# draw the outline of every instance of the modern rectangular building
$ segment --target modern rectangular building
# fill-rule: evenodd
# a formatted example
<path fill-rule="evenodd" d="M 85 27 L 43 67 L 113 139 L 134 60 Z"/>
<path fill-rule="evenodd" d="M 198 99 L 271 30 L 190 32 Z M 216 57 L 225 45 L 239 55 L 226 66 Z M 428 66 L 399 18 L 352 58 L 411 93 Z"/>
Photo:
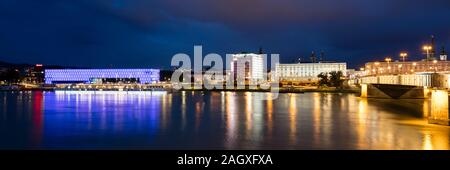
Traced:
<path fill-rule="evenodd" d="M 305 83 L 318 81 L 318 75 L 321 73 L 327 73 L 335 71 L 341 71 L 345 77 L 346 74 L 347 66 L 345 62 L 339 63 L 329 63 L 323 62 L 325 63 L 304 63 L 282 64 L 278 63 L 275 67 L 275 71 L 271 74 L 273 78 L 277 78 L 281 82 L 294 82 Z"/>
<path fill-rule="evenodd" d="M 234 76 L 234 79 L 238 81 L 244 81 L 247 83 L 256 83 L 260 82 L 264 80 L 264 68 L 263 59 L 262 55 L 258 54 L 250 53 L 244 53 L 242 54 L 236 54 L 232 55 L 231 68 L 231 74 L 235 75 Z M 238 76 L 239 74 L 244 76 L 244 80 L 238 80 Z"/>
<path fill-rule="evenodd" d="M 93 84 L 121 83 L 135 83 L 146 84 L 155 83 L 159 81 L 160 77 L 160 69 L 45 69 L 45 84 L 72 84 L 76 83 Z"/>

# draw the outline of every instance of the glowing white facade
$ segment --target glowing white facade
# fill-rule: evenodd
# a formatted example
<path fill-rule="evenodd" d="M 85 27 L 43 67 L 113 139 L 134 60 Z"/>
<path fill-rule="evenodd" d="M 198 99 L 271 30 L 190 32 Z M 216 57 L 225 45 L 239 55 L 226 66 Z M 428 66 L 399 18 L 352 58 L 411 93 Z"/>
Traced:
<path fill-rule="evenodd" d="M 335 71 L 341 71 L 345 77 L 347 68 L 346 63 L 304 63 L 286 64 L 282 64 L 278 63 L 275 68 L 275 72 L 272 73 L 272 77 L 276 78 L 280 81 L 293 81 L 306 82 L 319 81 L 317 76 L 321 73 L 327 73 Z"/>
<path fill-rule="evenodd" d="M 231 73 L 234 74 L 234 78 L 237 79 L 239 74 L 243 75 L 246 81 L 250 83 L 256 83 L 264 80 L 264 73 L 263 56 L 258 54 L 250 53 L 246 54 L 236 54 L 232 55 L 231 68 Z"/>
<path fill-rule="evenodd" d="M 159 72 L 161 71 L 158 69 L 45 69 L 45 84 L 74 83 L 92 83 L 96 80 L 101 79 L 132 79 L 139 83 L 143 84 L 154 83 L 158 82 L 160 77 Z"/>

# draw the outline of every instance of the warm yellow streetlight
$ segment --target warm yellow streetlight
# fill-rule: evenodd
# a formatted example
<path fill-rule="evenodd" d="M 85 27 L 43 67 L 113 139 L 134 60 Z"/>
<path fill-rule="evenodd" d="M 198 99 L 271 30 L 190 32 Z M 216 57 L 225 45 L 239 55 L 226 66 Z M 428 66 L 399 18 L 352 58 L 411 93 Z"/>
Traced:
<path fill-rule="evenodd" d="M 387 62 L 388 66 L 389 73 L 391 69 L 390 64 L 390 62 L 393 60 L 389 57 L 386 57 L 385 60 Z"/>
<path fill-rule="evenodd" d="M 431 50 L 432 48 L 432 46 L 426 45 L 424 47 L 423 45 L 423 50 L 427 51 L 425 50 Z"/>
<path fill-rule="evenodd" d="M 401 73 L 403 72 L 403 68 L 402 70 L 403 65 L 401 64 L 399 64 L 398 67 L 398 72 Z"/>
<path fill-rule="evenodd" d="M 428 45 L 424 45 L 423 48 L 424 51 L 426 51 L 427 60 L 430 60 L 430 50 L 432 50 L 432 46 Z"/>
<path fill-rule="evenodd" d="M 405 62 L 406 58 L 408 55 L 409 54 L 405 52 L 401 52 L 400 55 L 401 58 L 403 62 Z"/>
<path fill-rule="evenodd" d="M 437 60 L 433 60 L 433 63 L 434 71 L 437 72 L 437 66 L 436 65 L 438 61 Z"/>
<path fill-rule="evenodd" d="M 385 61 L 389 63 L 390 62 L 393 60 L 389 57 L 387 57 L 386 56 Z"/>

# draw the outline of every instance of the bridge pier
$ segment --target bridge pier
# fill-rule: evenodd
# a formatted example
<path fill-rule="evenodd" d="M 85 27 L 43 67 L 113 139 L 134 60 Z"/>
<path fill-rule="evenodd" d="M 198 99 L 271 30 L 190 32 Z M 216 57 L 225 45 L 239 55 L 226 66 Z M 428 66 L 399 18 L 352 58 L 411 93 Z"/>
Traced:
<path fill-rule="evenodd" d="M 431 124 L 445 125 L 450 126 L 449 103 L 450 74 L 432 73 L 430 74 L 422 74 L 400 75 L 390 75 L 370 76 L 361 78 L 361 97 L 370 98 L 404 99 L 423 99 L 430 98 L 431 102 L 430 114 L 427 121 Z"/>
<path fill-rule="evenodd" d="M 447 125 L 448 126 L 450 125 L 449 108 L 449 99 L 448 90 L 446 89 L 433 89 L 431 93 L 432 93 L 431 98 L 431 108 L 430 115 L 427 121 L 431 124 Z"/>
<path fill-rule="evenodd" d="M 395 85 L 373 84 L 361 84 L 361 97 L 368 98 L 374 98 L 397 99 L 423 99 L 430 98 L 431 102 L 431 106 L 430 113 L 428 119 L 428 123 L 433 124 L 443 125 L 450 126 L 449 95 L 449 91 L 445 88 L 432 88 L 413 86 Z"/>
<path fill-rule="evenodd" d="M 359 97 L 370 98 L 376 98 L 397 99 L 420 99 L 427 98 L 430 96 L 430 92 L 429 88 L 425 87 L 417 86 L 399 85 L 381 84 L 380 84 L 361 84 L 361 96 Z"/>

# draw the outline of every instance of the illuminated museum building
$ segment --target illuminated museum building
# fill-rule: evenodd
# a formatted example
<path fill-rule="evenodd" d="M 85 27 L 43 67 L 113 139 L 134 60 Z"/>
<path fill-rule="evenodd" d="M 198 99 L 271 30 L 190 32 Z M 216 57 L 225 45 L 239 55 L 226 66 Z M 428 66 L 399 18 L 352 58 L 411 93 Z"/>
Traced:
<path fill-rule="evenodd" d="M 45 84 L 73 84 L 77 83 L 92 84 L 99 84 L 122 83 L 129 84 L 134 83 L 145 84 L 149 84 L 158 82 L 160 77 L 160 69 L 45 69 Z"/>

